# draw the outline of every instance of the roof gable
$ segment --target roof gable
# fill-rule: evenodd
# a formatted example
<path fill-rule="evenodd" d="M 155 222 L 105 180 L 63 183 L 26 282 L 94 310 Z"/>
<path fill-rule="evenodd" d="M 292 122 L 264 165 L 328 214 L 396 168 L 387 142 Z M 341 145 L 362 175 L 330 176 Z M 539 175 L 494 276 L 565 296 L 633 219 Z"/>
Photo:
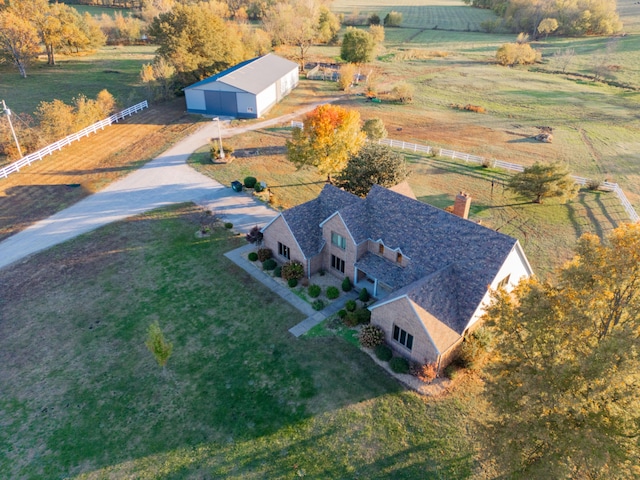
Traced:
<path fill-rule="evenodd" d="M 364 201 L 358 197 L 327 183 L 317 198 L 282 212 L 284 218 L 293 234 L 297 240 L 305 257 L 309 258 L 319 253 L 322 247 L 322 230 L 321 225 L 326 219 L 350 204 Z"/>

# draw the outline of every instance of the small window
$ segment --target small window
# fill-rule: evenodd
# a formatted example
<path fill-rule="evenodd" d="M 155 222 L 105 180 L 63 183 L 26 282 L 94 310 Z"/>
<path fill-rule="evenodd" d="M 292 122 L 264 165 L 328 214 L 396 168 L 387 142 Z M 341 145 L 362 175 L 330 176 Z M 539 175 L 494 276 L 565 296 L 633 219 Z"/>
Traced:
<path fill-rule="evenodd" d="M 510 274 L 509 274 L 505 277 L 498 283 L 497 288 L 497 289 L 504 288 L 508 285 L 510 278 Z"/>
<path fill-rule="evenodd" d="M 409 350 L 412 350 L 413 342 L 413 336 L 398 326 L 394 326 L 393 335 L 393 339 L 404 346 Z"/>
<path fill-rule="evenodd" d="M 331 258 L 331 267 L 343 273 L 345 272 L 345 264 L 344 260 L 340 259 L 341 258 L 334 256 L 336 255 L 332 255 Z"/>
<path fill-rule="evenodd" d="M 279 242 L 278 243 L 278 254 L 283 257 L 287 259 L 290 259 L 290 251 L 289 247 Z"/>
<path fill-rule="evenodd" d="M 342 249 L 346 249 L 346 238 L 334 232 L 332 232 L 331 237 L 331 243 L 336 246 Z"/>
<path fill-rule="evenodd" d="M 385 249 L 383 244 L 381 242 L 378 249 L 380 251 L 378 252 L 380 255 L 384 255 L 384 251 Z"/>
<path fill-rule="evenodd" d="M 396 260 L 398 264 L 401 264 L 403 259 L 403 257 L 402 253 L 398 252 L 397 254 L 397 258 Z"/>

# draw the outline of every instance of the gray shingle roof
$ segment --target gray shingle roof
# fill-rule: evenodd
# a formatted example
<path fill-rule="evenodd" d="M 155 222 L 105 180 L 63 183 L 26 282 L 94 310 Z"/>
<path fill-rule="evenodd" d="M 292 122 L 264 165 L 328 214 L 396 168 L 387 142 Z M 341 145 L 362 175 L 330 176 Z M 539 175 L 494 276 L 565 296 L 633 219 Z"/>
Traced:
<path fill-rule="evenodd" d="M 461 333 L 482 300 L 490 284 L 516 243 L 515 239 L 421 202 L 376 185 L 371 190 L 365 200 L 328 185 L 316 199 L 282 213 L 307 257 L 317 254 L 322 247 L 322 232 L 319 224 L 338 210 L 357 244 L 370 239 L 374 241 L 382 240 L 386 248 L 400 251 L 410 261 L 406 267 L 400 267 L 373 254 L 364 254 L 355 265 L 396 290 L 385 301 L 405 295 L 455 330 Z"/>
<path fill-rule="evenodd" d="M 305 257 L 309 258 L 319 253 L 323 242 L 320 224 L 334 213 L 355 202 L 363 201 L 358 197 L 327 183 L 316 199 L 315 199 L 282 212 L 283 216 L 301 248 Z"/>

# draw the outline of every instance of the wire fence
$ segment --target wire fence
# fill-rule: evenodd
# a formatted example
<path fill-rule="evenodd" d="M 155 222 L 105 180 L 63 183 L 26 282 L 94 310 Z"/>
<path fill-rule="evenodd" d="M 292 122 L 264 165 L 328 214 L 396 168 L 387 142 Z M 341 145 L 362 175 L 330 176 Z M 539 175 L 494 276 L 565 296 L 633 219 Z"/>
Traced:
<path fill-rule="evenodd" d="M 431 146 L 416 144 L 387 138 L 378 140 L 379 144 L 411 151 L 429 154 L 433 154 L 440 157 L 444 157 L 461 160 L 493 168 L 500 168 L 516 172 L 520 172 L 524 171 L 524 166 L 517 164 L 503 161 L 440 148 L 435 149 Z M 604 181 L 599 183 L 599 188 L 615 193 L 621 204 L 627 213 L 632 222 L 636 222 L 640 221 L 640 217 L 618 184 Z M 571 175 L 577 183 L 582 186 L 588 185 L 595 182 L 588 178 Z M 303 128 L 303 122 L 291 121 L 291 128 Z"/>
<path fill-rule="evenodd" d="M 96 132 L 133 114 L 148 107 L 148 103 L 146 100 L 119 112 L 114 114 L 81 130 L 43 148 L 37 151 L 23 157 L 19 160 L 7 166 L 0 169 L 0 177 L 7 178 L 9 174 L 17 172 L 23 167 L 30 165 L 35 161 L 40 160 L 45 156 L 50 155 L 77 140 Z"/>

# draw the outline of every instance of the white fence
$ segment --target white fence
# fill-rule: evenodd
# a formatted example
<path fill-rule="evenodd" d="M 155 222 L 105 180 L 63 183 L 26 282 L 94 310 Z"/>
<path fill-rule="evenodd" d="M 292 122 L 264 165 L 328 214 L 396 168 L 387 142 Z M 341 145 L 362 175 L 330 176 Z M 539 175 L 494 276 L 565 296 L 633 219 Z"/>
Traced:
<path fill-rule="evenodd" d="M 19 171 L 22 167 L 27 166 L 36 161 L 59 150 L 73 142 L 79 140 L 83 137 L 87 136 L 91 133 L 96 133 L 98 130 L 117 122 L 145 108 L 149 108 L 147 100 L 126 109 L 81 130 L 24 157 L 17 161 L 5 167 L 0 169 L 0 177 L 7 178 L 9 174 Z"/>
<path fill-rule="evenodd" d="M 434 149 L 430 146 L 415 144 L 386 138 L 378 141 L 379 144 L 397 148 L 430 154 L 434 153 L 436 156 L 458 159 L 494 168 L 500 168 L 517 172 L 524 172 L 524 166 L 495 159 L 488 159 L 484 157 L 443 149 Z M 615 193 L 623 207 L 632 221 L 636 222 L 640 221 L 640 217 L 618 184 L 609 182 L 602 182 L 600 186 L 602 188 Z M 579 185 L 586 185 L 590 183 L 590 179 L 576 176 L 572 176 Z M 303 122 L 291 121 L 291 128 L 303 128 Z"/>

